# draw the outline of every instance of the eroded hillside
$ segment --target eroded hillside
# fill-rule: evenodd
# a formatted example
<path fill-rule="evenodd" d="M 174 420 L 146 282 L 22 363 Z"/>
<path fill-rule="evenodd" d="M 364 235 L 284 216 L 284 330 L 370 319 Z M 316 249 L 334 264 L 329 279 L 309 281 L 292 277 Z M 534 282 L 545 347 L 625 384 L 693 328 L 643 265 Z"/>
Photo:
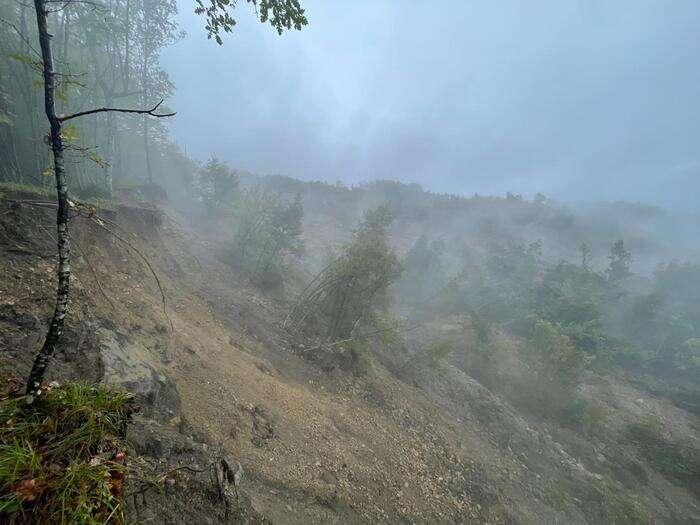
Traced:
<path fill-rule="evenodd" d="M 108 382 L 136 392 L 143 408 L 129 436 L 136 452 L 131 460 L 151 474 L 168 473 L 165 489 L 132 497 L 129 512 L 132 519 L 167 523 L 217 523 L 225 518 L 206 473 L 197 473 L 223 454 L 242 466 L 239 509 L 233 519 L 254 522 L 293 523 L 695 523 L 700 522 L 697 477 L 682 483 L 664 474 L 627 433 L 631 425 L 659 420 L 674 441 L 697 445 L 698 416 L 664 396 L 639 387 L 622 373 L 588 372 L 581 386 L 582 395 L 605 406 L 593 432 L 583 433 L 521 412 L 505 397 L 467 374 L 452 357 L 429 367 L 405 367 L 408 357 L 370 340 L 360 367 L 342 346 L 321 354 L 282 328 L 292 302 L 312 273 L 297 259 L 282 287 L 263 289 L 230 264 L 226 228 L 212 221 L 200 220 L 193 225 L 168 204 L 155 208 L 127 202 L 100 212 L 102 225 L 81 217 L 72 221 L 76 252 L 74 285 L 67 328 L 49 375 L 60 382 L 76 379 Z M 0 203 L 0 263 L 5 277 L 0 285 L 0 369 L 25 376 L 43 333 L 52 307 L 55 284 L 51 206 L 35 195 L 10 193 Z M 417 349 L 445 336 L 472 345 L 471 318 L 438 314 L 401 336 Z M 308 257 L 322 261 L 335 234 L 318 209 L 306 229 Z M 399 235 L 407 249 L 419 235 L 407 230 Z M 161 292 L 144 258 L 157 274 L 166 300 L 163 308 Z M 333 227 L 348 232 L 353 223 Z M 508 355 L 507 333 L 500 334 Z M 134 478 L 133 491 L 143 485 Z"/>

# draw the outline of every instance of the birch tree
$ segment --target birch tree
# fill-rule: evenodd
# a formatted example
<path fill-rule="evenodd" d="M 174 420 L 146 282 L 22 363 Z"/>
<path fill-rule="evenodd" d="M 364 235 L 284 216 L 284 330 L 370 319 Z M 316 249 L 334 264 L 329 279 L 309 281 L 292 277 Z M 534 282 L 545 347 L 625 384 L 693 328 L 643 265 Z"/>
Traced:
<path fill-rule="evenodd" d="M 56 108 L 57 87 L 61 85 L 59 81 L 65 74 L 56 70 L 52 40 L 54 36 L 49 29 L 48 17 L 59 12 L 77 1 L 65 0 L 62 8 L 50 9 L 47 4 L 52 0 L 34 0 L 37 33 L 40 47 L 39 61 L 31 63 L 40 71 L 43 78 L 43 103 L 45 116 L 50 128 L 47 141 L 51 148 L 52 166 L 57 198 L 57 244 L 59 260 L 57 267 L 58 280 L 55 307 L 43 345 L 36 356 L 27 380 L 26 400 L 31 405 L 41 394 L 43 381 L 49 360 L 58 345 L 63 329 L 68 309 L 71 269 L 71 243 L 69 227 L 69 210 L 73 205 L 69 198 L 65 158 L 65 146 L 63 136 L 65 122 L 90 115 L 118 113 L 136 114 L 159 118 L 171 116 L 175 114 L 159 112 L 163 100 L 148 109 L 117 108 L 107 104 L 103 107 L 58 114 Z M 284 29 L 300 28 L 308 22 L 297 0 L 246 0 L 254 6 L 262 23 L 269 23 L 281 34 Z M 235 0 L 212 0 L 209 6 L 202 0 L 197 0 L 196 10 L 206 15 L 208 37 L 215 36 L 218 43 L 222 43 L 218 31 L 230 32 L 235 22 L 228 10 L 235 6 Z M 68 29 L 71 18 L 64 12 L 62 22 L 64 33 L 64 49 L 67 49 Z M 125 47 L 123 65 L 130 61 L 130 51 Z M 148 137 L 147 128 L 144 126 L 144 138 L 147 153 Z M 143 72 L 142 87 L 148 86 L 147 77 Z M 144 11 L 145 18 L 151 17 L 152 11 Z M 145 28 L 152 20 L 144 20 Z M 23 42 L 27 40 L 19 29 Z M 127 30 L 126 43 L 128 47 L 129 35 Z M 162 4 L 175 5 L 168 0 Z M 151 52 L 152 45 L 143 51 Z M 143 64 L 149 66 L 145 58 Z M 145 3 L 154 0 L 141 0 Z"/>
<path fill-rule="evenodd" d="M 59 260 L 57 269 L 58 279 L 55 307 L 43 345 L 35 359 L 27 381 L 27 401 L 29 405 L 42 393 L 42 383 L 49 360 L 56 348 L 63 330 L 68 306 L 71 268 L 70 264 L 71 242 L 69 230 L 69 208 L 72 204 L 69 200 L 65 165 L 62 126 L 66 121 L 92 114 L 112 112 L 137 113 L 160 117 L 172 116 L 172 113 L 157 113 L 160 103 L 150 109 L 141 110 L 104 107 L 66 115 L 57 115 L 55 99 L 58 73 L 55 69 L 52 46 L 52 36 L 49 32 L 47 19 L 49 11 L 45 0 L 35 0 L 34 3 L 41 55 L 43 77 L 44 109 L 50 128 L 48 140 L 50 145 L 53 159 L 53 172 L 55 179 L 57 199 L 57 240 Z"/>

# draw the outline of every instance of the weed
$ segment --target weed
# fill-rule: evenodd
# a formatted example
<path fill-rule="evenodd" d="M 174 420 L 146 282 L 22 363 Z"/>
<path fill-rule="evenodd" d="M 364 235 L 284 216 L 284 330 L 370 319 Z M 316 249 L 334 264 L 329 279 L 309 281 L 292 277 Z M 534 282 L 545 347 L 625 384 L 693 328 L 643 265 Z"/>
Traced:
<path fill-rule="evenodd" d="M 14 387 L 14 395 L 8 391 L 7 385 L 16 385 L 16 381 L 9 381 L 3 386 L 0 400 L 0 521 L 7 523 L 122 523 L 123 519 L 121 496 L 126 467 L 125 445 L 123 441 L 128 423 L 136 408 L 131 395 L 113 390 L 105 386 L 74 383 L 44 390 L 38 402 L 30 406 Z"/>

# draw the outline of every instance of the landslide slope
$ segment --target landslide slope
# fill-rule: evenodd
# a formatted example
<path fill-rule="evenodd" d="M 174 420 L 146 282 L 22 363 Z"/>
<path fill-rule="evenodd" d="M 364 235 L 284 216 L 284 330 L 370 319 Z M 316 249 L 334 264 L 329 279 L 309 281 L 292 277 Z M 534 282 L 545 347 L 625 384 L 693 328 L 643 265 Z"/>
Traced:
<path fill-rule="evenodd" d="M 446 363 L 441 371 L 403 377 L 392 372 L 391 363 L 370 356 L 368 370 L 362 375 L 307 359 L 281 328 L 291 299 L 303 280 L 300 276 L 276 291 L 262 291 L 227 264 L 226 233 L 210 223 L 193 226 L 168 206 L 159 209 L 126 203 L 101 212 L 111 232 L 85 218 L 72 221 L 75 250 L 73 292 L 65 337 L 50 369 L 49 379 L 103 381 L 136 391 L 143 409 L 130 435 L 136 454 L 132 461 L 157 474 L 185 465 L 200 471 L 222 453 L 237 460 L 244 472 L 241 490 L 246 509 L 238 521 L 285 523 L 691 523 L 700 521 L 696 491 L 674 485 L 645 464 L 633 448 L 604 449 L 606 441 L 592 442 L 564 430 L 528 420 L 469 376 Z M 20 203 L 16 200 L 40 200 L 34 195 L 8 194 L 0 204 L 0 371 L 25 375 L 47 325 L 54 294 L 53 208 Z M 182 469 L 168 478 L 167 490 L 130 501 L 131 518 L 159 523 L 215 523 L 223 520 L 223 512 L 205 476 Z M 620 414 L 639 419 L 649 410 L 669 420 L 685 435 L 697 435 L 698 418 L 617 378 L 591 378 L 590 386 L 609 398 L 611 420 Z M 164 309 L 161 294 L 144 256 L 157 274 L 166 299 Z"/>

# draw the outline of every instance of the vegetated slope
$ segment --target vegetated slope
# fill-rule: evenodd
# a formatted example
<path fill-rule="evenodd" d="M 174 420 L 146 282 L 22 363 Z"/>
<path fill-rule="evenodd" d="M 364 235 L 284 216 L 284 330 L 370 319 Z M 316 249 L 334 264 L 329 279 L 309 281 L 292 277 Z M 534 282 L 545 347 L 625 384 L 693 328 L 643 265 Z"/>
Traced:
<path fill-rule="evenodd" d="M 675 257 L 696 259 L 700 256 L 694 234 L 700 226 L 700 215 L 670 211 L 647 205 L 625 202 L 563 205 L 538 194 L 532 201 L 511 193 L 501 197 L 475 195 L 471 197 L 430 193 L 417 184 L 407 184 L 388 180 L 374 181 L 350 188 L 342 185 L 331 185 L 324 182 L 306 182 L 282 176 L 257 176 L 243 173 L 241 180 L 248 185 L 260 185 L 272 191 L 290 195 L 301 193 L 305 206 L 305 224 L 309 233 L 309 241 L 318 248 L 323 240 L 328 246 L 344 242 L 363 210 L 389 202 L 396 219 L 393 229 L 393 239 L 400 252 L 405 253 L 422 233 L 441 238 L 455 250 L 478 250 L 486 244 L 516 241 L 529 243 L 541 240 L 544 255 L 553 259 L 564 258 L 578 261 L 580 244 L 584 242 L 589 245 L 594 265 L 605 266 L 610 244 L 621 238 L 634 254 L 634 270 L 650 273 L 660 261 L 668 261 Z"/>
<path fill-rule="evenodd" d="M 281 326 L 292 298 L 306 277 L 301 267 L 282 289 L 262 292 L 227 264 L 227 235 L 208 224 L 194 227 L 169 207 L 158 210 L 130 204 L 103 213 L 112 221 L 105 224 L 144 254 L 158 274 L 167 300 L 164 315 L 159 289 L 139 255 L 100 226 L 77 218 L 73 223 L 77 254 L 71 313 L 62 346 L 49 372 L 51 379 L 104 380 L 136 391 L 144 408 L 130 437 L 140 457 L 131 460 L 153 472 L 167 472 L 182 464 L 201 470 L 222 452 L 240 462 L 245 473 L 242 485 L 248 521 L 283 523 L 573 523 L 698 522 L 697 490 L 675 484 L 658 472 L 635 444 L 621 436 L 625 424 L 656 416 L 677 436 L 696 440 L 698 418 L 613 376 L 591 376 L 585 383 L 586 394 L 606 404 L 606 431 L 592 438 L 519 414 L 511 405 L 448 362 L 439 368 L 400 372 L 401 356 L 378 354 L 361 375 L 345 369 L 330 359 L 319 363 L 290 339 Z M 4 201 L 0 206 L 0 264 L 5 278 L 0 285 L 0 369 L 24 375 L 43 333 L 54 298 L 52 209 Z M 162 522 L 219 522 L 224 516 L 204 475 L 182 470 L 169 475 L 168 491 L 132 501 L 131 516 Z M 414 333 L 418 343 L 456 332 L 467 338 L 462 320 L 439 318 Z M 321 233 L 311 225 L 306 233 L 312 258 L 320 259 L 337 232 Z M 310 221 L 323 217 L 308 204 Z"/>

